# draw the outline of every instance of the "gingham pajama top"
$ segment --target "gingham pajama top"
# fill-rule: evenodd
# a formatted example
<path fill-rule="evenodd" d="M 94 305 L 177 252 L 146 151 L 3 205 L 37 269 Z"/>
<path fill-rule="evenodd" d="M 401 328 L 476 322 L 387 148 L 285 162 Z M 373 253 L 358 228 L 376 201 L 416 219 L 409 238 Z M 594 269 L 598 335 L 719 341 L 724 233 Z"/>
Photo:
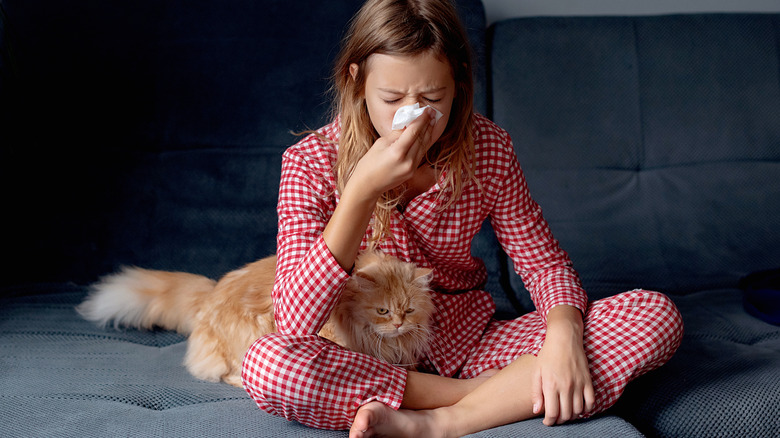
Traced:
<path fill-rule="evenodd" d="M 475 118 L 475 171 L 478 184 L 472 181 L 465 185 L 461 197 L 443 211 L 439 208 L 452 194 L 438 183 L 409 202 L 403 211 L 393 211 L 390 228 L 395 239 L 381 243 L 384 252 L 433 270 L 434 335 L 428 352 L 418 368 L 446 376 L 473 377 L 489 367 L 503 367 L 522 354 L 537 354 L 544 341 L 547 311 L 558 304 L 575 306 L 585 314 L 584 347 L 590 363 L 599 410 L 612 405 L 630 379 L 665 362 L 676 350 L 681 332 L 681 321 L 674 305 L 660 293 L 634 291 L 588 305 L 587 298 L 568 257 L 551 234 L 538 205 L 531 199 L 508 134 L 479 114 Z M 340 199 L 333 170 L 336 161 L 339 127 L 338 120 L 318 131 L 332 143 L 312 134 L 287 150 L 283 158 L 278 207 L 279 220 L 276 281 L 273 293 L 277 334 L 266 335 L 251 347 L 244 361 L 244 385 L 259 407 L 268 412 L 318 428 L 347 429 L 359 405 L 376 399 L 396 409 L 400 406 L 405 384 L 406 371 L 368 356 L 345 350 L 316 336 L 328 318 L 349 278 L 325 245 L 322 234 Z M 537 310 L 512 321 L 493 321 L 494 304 L 489 294 L 482 290 L 487 274 L 483 263 L 471 255 L 471 241 L 487 218 L 529 291 Z M 364 250 L 373 231 L 369 225 L 361 245 Z"/>
<path fill-rule="evenodd" d="M 477 290 L 484 284 L 487 275 L 483 263 L 471 255 L 471 241 L 488 216 L 501 245 L 513 260 L 526 285 L 537 308 L 543 316 L 555 305 L 566 304 L 585 310 L 587 298 L 566 254 L 553 238 L 537 204 L 531 199 L 508 134 L 487 119 L 477 115 L 475 134 L 476 174 L 479 184 L 469 183 L 457 202 L 442 212 L 438 210 L 450 194 L 438 184 L 409 202 L 403 213 L 394 211 L 390 228 L 396 242 L 382 243 L 383 252 L 434 270 L 433 288 L 439 292 Z M 322 233 L 339 200 L 333 169 L 337 153 L 337 147 L 312 135 L 284 153 L 278 208 L 279 219 L 277 280 L 274 291 L 277 331 L 289 334 L 314 334 L 321 329 L 340 296 L 340 292 L 349 277 L 332 256 L 322 238 Z M 449 329 L 437 331 L 439 338 L 428 358 L 440 374 L 450 376 L 456 372 L 494 312 L 494 304 L 485 291 L 447 296 L 446 320 L 438 317 L 438 323 Z M 339 134 L 339 123 L 335 122 L 320 131 L 328 138 L 337 141 Z M 363 242 L 364 249 L 371 234 L 370 227 Z"/>

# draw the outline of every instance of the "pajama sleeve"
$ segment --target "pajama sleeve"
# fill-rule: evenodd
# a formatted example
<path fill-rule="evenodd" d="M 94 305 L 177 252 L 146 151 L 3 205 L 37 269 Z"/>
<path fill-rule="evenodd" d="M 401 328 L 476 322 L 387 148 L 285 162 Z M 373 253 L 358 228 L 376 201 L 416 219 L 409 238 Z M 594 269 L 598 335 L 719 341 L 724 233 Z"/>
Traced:
<path fill-rule="evenodd" d="M 549 310 L 555 306 L 564 304 L 576 307 L 584 314 L 587 304 L 587 296 L 566 252 L 561 249 L 558 242 L 553 236 L 538 204 L 532 199 L 508 134 L 504 132 L 500 139 L 502 155 L 506 158 L 499 161 L 506 165 L 497 200 L 491 213 L 491 223 L 502 246 L 514 263 L 514 269 L 521 277 L 539 313 L 545 321 Z"/>
<path fill-rule="evenodd" d="M 323 240 L 322 233 L 336 204 L 333 186 L 329 180 L 330 170 L 329 165 L 293 147 L 283 155 L 278 206 L 277 268 L 273 296 L 276 328 L 279 333 L 290 335 L 302 335 L 317 334 L 327 320 L 340 295 L 349 275 L 337 262 Z"/>

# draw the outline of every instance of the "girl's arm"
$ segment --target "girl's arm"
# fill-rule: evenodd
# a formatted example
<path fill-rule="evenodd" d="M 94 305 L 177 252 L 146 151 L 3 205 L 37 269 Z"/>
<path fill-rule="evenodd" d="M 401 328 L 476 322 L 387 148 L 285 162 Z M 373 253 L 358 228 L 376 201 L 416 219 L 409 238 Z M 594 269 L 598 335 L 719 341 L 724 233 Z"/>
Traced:
<path fill-rule="evenodd" d="M 514 262 L 516 271 L 521 275 L 539 313 L 547 324 L 546 338 L 538 357 L 531 394 L 534 403 L 533 410 L 536 414 L 544 413 L 544 424 L 550 425 L 567 421 L 578 414 L 593 409 L 595 397 L 587 360 L 583 346 L 583 318 L 587 305 L 587 297 L 567 255 L 559 246 L 542 215 L 540 207 L 531 198 L 521 169 L 514 154 L 511 142 L 506 134 L 505 143 L 509 163 L 503 189 L 491 216 L 493 226 L 502 245 Z"/>
<path fill-rule="evenodd" d="M 432 109 L 428 109 L 424 114 L 403 130 L 392 131 L 385 137 L 379 138 L 359 162 L 344 189 L 340 201 L 323 234 L 328 247 L 344 269 L 351 270 L 377 201 L 381 194 L 403 183 L 412 177 L 430 144 L 432 129 L 436 121 Z"/>
<path fill-rule="evenodd" d="M 582 315 L 578 309 L 565 305 L 555 306 L 548 314 L 546 339 L 543 346 L 537 357 L 539 366 L 534 371 L 531 391 L 534 414 L 544 413 L 544 424 L 549 426 L 576 419 L 577 415 L 589 412 L 595 407 L 595 394 L 590 374 L 588 362 L 583 346 L 583 326 Z"/>
<path fill-rule="evenodd" d="M 279 334 L 313 334 L 319 331 L 333 308 L 344 285 L 349 278 L 349 273 L 342 269 L 329 250 L 321 236 L 336 205 L 334 190 L 335 183 L 327 177 L 330 170 L 329 160 L 320 151 L 319 141 L 312 136 L 286 151 L 283 157 L 278 205 L 277 266 L 273 294 L 275 323 Z"/>
<path fill-rule="evenodd" d="M 568 305 L 577 308 L 583 315 L 587 306 L 587 296 L 566 252 L 561 249 L 557 241 L 553 236 L 539 206 L 532 198 L 529 192 L 524 175 L 517 160 L 508 134 L 503 131 L 499 141 L 502 143 L 500 163 L 504 174 L 490 216 L 492 225 L 503 248 L 513 261 L 515 270 L 522 278 L 540 315 L 545 320 L 553 307 L 560 305 Z"/>
<path fill-rule="evenodd" d="M 385 138 L 380 138 L 360 161 L 337 203 L 334 196 L 335 184 L 330 163 L 327 159 L 317 160 L 315 151 L 297 149 L 286 152 L 283 159 L 278 209 L 279 225 L 277 244 L 277 269 L 273 295 L 276 327 L 281 334 L 315 334 L 323 327 L 339 297 L 344 285 L 348 279 L 364 237 L 377 200 L 380 194 L 410 178 L 429 146 L 432 116 L 426 113 L 403 131 L 395 131 Z"/>

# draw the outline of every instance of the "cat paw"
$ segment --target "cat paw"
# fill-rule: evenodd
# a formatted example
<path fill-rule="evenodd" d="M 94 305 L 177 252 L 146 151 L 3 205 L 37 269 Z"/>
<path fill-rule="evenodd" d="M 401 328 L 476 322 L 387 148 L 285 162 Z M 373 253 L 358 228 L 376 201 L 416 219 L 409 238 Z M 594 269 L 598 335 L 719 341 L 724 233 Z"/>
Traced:
<path fill-rule="evenodd" d="M 234 375 L 230 375 L 228 376 L 224 376 L 222 380 L 226 383 L 243 389 L 243 382 L 240 376 Z"/>

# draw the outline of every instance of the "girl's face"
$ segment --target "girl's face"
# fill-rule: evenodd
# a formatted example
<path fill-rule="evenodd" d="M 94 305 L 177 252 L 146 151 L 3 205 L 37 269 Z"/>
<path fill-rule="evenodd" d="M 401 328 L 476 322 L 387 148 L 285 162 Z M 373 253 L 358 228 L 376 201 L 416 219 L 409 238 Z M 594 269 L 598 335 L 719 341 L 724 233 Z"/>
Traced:
<path fill-rule="evenodd" d="M 419 103 L 421 107 L 429 105 L 444 114 L 434 127 L 432 135 L 432 144 L 438 140 L 446 128 L 455 95 L 455 81 L 449 64 L 441 61 L 434 53 L 428 52 L 414 57 L 372 54 L 366 63 L 365 98 L 368 111 L 372 124 L 382 138 L 391 132 L 392 120 L 396 111 L 402 106 Z M 358 66 L 354 64 L 349 68 L 353 78 L 357 75 Z"/>

